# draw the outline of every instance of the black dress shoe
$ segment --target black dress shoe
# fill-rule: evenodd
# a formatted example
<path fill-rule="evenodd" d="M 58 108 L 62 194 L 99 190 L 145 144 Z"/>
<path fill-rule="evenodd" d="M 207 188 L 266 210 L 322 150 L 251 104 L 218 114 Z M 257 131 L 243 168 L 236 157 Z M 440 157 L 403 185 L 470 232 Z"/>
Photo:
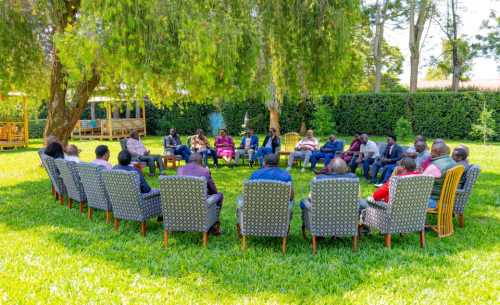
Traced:
<path fill-rule="evenodd" d="M 163 222 L 163 216 L 158 216 L 157 219 L 158 220 L 156 221 Z"/>

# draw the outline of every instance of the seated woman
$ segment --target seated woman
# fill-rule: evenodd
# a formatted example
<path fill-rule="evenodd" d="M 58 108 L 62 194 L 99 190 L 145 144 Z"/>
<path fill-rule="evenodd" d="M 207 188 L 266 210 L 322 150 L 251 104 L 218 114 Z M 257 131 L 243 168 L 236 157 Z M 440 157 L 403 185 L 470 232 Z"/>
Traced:
<path fill-rule="evenodd" d="M 262 168 L 263 164 L 263 159 L 266 154 L 271 153 L 275 153 L 275 149 L 280 146 L 279 138 L 276 134 L 275 135 L 276 131 L 273 127 L 269 129 L 269 134 L 265 139 L 262 146 L 253 157 L 249 162 L 250 167 L 254 166 L 253 165 L 253 163 L 258 157 Z"/>
<path fill-rule="evenodd" d="M 221 129 L 220 132 L 220 136 L 216 138 L 215 143 L 216 150 L 217 154 L 218 157 L 223 159 L 228 165 L 230 167 L 232 167 L 232 159 L 235 155 L 234 148 L 235 145 L 234 142 L 230 136 L 227 136 L 227 132 L 225 129 Z"/>
<path fill-rule="evenodd" d="M 54 142 L 50 144 L 45 148 L 44 153 L 45 154 L 55 159 L 61 158 L 62 160 L 65 157 L 64 152 L 62 145 L 58 142 Z"/>

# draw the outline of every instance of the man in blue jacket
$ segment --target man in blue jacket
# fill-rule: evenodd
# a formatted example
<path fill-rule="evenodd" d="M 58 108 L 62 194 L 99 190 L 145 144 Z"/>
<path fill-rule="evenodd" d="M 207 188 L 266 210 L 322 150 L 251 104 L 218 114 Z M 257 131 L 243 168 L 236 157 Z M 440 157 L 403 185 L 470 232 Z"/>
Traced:
<path fill-rule="evenodd" d="M 253 135 L 253 130 L 248 128 L 247 135 L 242 137 L 242 139 L 241 143 L 236 152 L 234 160 L 234 166 L 236 167 L 238 166 L 238 162 L 241 155 L 248 154 L 249 156 L 249 160 L 252 160 L 254 154 L 257 149 L 258 145 L 259 137 L 255 135 Z"/>
<path fill-rule="evenodd" d="M 335 158 L 335 152 L 341 150 L 341 146 L 340 142 L 336 141 L 336 136 L 332 134 L 332 135 L 329 136 L 329 140 L 322 146 L 320 148 L 320 152 L 312 154 L 311 163 L 311 167 L 310 171 L 314 170 L 316 165 L 317 159 L 322 158 L 326 159 L 325 160 L 325 167 L 328 165 L 331 159 Z"/>
<path fill-rule="evenodd" d="M 135 167 L 131 164 L 132 156 L 130 152 L 126 150 L 122 150 L 118 155 L 118 160 L 119 164 L 116 165 L 112 168 L 115 170 L 136 171 L 139 175 L 140 181 L 140 185 L 141 193 L 147 193 L 151 192 L 151 188 L 146 181 L 140 169 L 136 167 Z"/>

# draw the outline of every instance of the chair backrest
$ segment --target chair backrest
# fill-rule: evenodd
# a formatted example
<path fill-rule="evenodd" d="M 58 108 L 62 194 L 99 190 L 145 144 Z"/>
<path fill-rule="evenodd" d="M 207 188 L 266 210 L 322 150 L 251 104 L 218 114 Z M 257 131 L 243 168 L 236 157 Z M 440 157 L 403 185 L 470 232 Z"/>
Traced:
<path fill-rule="evenodd" d="M 120 139 L 120 143 L 122 150 L 127 150 L 127 142 L 128 138 L 122 138 L 124 139 Z"/>
<path fill-rule="evenodd" d="M 292 183 L 272 180 L 247 180 L 245 179 L 243 183 L 244 217 L 244 221 L 240 224 L 243 235 L 277 236 L 282 237 L 286 237 L 289 225 L 288 210 L 290 199 L 290 195 Z"/>
<path fill-rule="evenodd" d="M 448 236 L 453 233 L 452 216 L 453 210 L 453 206 L 459 181 L 465 168 L 463 165 L 457 165 L 448 170 L 445 177 L 437 209 L 438 209 L 438 218 L 437 225 L 439 230 L 438 235 L 439 237 L 444 236 Z"/>
<path fill-rule="evenodd" d="M 162 137 L 163 145 L 164 150 L 167 150 L 167 137 Z"/>
<path fill-rule="evenodd" d="M 285 134 L 285 146 L 284 151 L 287 152 L 293 152 L 297 143 L 299 140 L 300 136 L 298 133 L 293 132 Z"/>
<path fill-rule="evenodd" d="M 380 156 L 382 156 L 382 155 L 384 152 L 387 146 L 387 143 L 385 142 L 376 142 L 377 148 L 378 146 Z"/>
<path fill-rule="evenodd" d="M 88 128 L 88 122 L 86 121 L 80 121 L 82 129 L 83 128 Z"/>
<path fill-rule="evenodd" d="M 89 122 L 91 127 L 96 128 L 97 126 L 96 121 L 92 120 L 90 121 Z"/>
<path fill-rule="evenodd" d="M 345 139 L 337 139 L 335 140 L 339 142 L 341 146 L 341 150 L 339 151 L 344 152 L 346 141 Z"/>
<path fill-rule="evenodd" d="M 207 181 L 205 177 L 179 176 L 161 176 L 159 179 L 161 198 L 161 202 L 165 227 L 166 231 L 189 231 L 206 232 L 208 226 L 214 224 L 207 224 L 207 214 L 211 213 L 212 218 L 217 215 L 217 209 L 214 204 L 209 210 L 206 205 L 207 187 Z"/>
<path fill-rule="evenodd" d="M 463 215 L 467 201 L 481 171 L 481 167 L 479 165 L 471 164 L 466 174 L 466 181 L 462 189 L 462 193 L 456 196 L 453 208 L 453 212 L 458 214 Z"/>
<path fill-rule="evenodd" d="M 67 190 L 58 170 L 53 158 L 43 153 L 40 156 L 42 160 L 42 162 L 48 174 L 52 184 L 53 185 L 55 190 L 58 194 L 63 195 L 67 194 Z"/>
<path fill-rule="evenodd" d="M 402 150 L 402 153 L 406 152 L 410 147 L 411 146 L 400 146 Z"/>
<path fill-rule="evenodd" d="M 388 234 L 420 231 L 424 230 L 425 222 L 430 195 L 432 190 L 435 178 L 430 175 L 408 175 L 399 177 L 396 176 L 392 177 L 389 183 L 389 198 L 387 211 L 389 215 L 389 221 L 387 229 Z"/>
<path fill-rule="evenodd" d="M 186 145 L 189 147 L 191 147 L 191 138 L 194 136 L 188 136 L 186 141 Z"/>
<path fill-rule="evenodd" d="M 68 193 L 68 197 L 77 201 L 82 202 L 87 200 L 84 188 L 80 181 L 76 167 L 76 162 L 63 159 L 57 159 L 53 161 L 56 165 L 62 179 L 66 187 Z"/>
<path fill-rule="evenodd" d="M 102 178 L 101 173 L 106 168 L 102 165 L 99 165 L 91 163 L 82 163 L 78 163 L 76 167 L 86 194 L 87 196 L 88 206 L 98 209 L 106 211 L 111 211 L 112 207 L 110 202 L 109 197 Z"/>
<path fill-rule="evenodd" d="M 119 219 L 138 220 L 143 219 L 143 213 L 140 202 L 142 201 L 140 187 L 140 178 L 138 173 L 120 170 L 103 170 L 101 173 L 105 187 L 108 193 L 110 202 L 113 208 L 114 217 Z"/>
<path fill-rule="evenodd" d="M 357 227 L 359 220 L 358 211 L 360 182 L 358 178 L 327 178 L 329 179 L 312 180 L 310 184 L 311 190 L 312 217 L 311 224 L 311 233 L 315 236 L 357 236 Z"/>

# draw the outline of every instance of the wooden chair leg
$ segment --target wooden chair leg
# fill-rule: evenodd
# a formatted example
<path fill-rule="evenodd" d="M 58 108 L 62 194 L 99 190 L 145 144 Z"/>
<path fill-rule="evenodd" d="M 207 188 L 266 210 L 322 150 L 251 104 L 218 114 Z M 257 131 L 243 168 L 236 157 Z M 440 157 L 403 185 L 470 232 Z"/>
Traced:
<path fill-rule="evenodd" d="M 220 228 L 220 221 L 217 221 L 216 233 L 216 237 L 218 237 Z M 175 165 L 175 162 L 174 163 Z"/>
<path fill-rule="evenodd" d="M 92 219 L 92 213 L 93 211 L 92 207 L 88 207 L 88 219 Z"/>
<path fill-rule="evenodd" d="M 386 245 L 387 248 L 391 248 L 391 235 L 387 233 L 386 233 L 385 237 Z"/>
<path fill-rule="evenodd" d="M 462 228 L 463 228 L 463 215 L 459 215 L 459 227 Z"/>
<path fill-rule="evenodd" d="M 287 237 L 289 234 L 290 228 L 290 224 L 287 231 Z"/>
<path fill-rule="evenodd" d="M 84 211 L 84 202 L 80 202 L 80 213 L 83 213 Z"/>
<path fill-rule="evenodd" d="M 207 233 L 203 233 L 203 248 L 205 248 L 207 243 Z"/>
<path fill-rule="evenodd" d="M 282 254 L 283 255 L 284 255 L 286 247 L 286 237 L 283 238 Z"/>
<path fill-rule="evenodd" d="M 316 237 L 312 237 L 312 243 L 313 249 L 313 253 L 316 254 Z"/>
<path fill-rule="evenodd" d="M 403 233 L 400 233 L 400 237 L 403 238 Z"/>
<path fill-rule="evenodd" d="M 242 251 L 244 252 L 246 247 L 246 236 L 243 235 L 242 247 Z"/>
<path fill-rule="evenodd" d="M 305 227 L 303 224 L 302 229 L 302 231 L 304 240 L 308 239 L 306 237 L 306 235 Z"/>
<path fill-rule="evenodd" d="M 59 195 L 56 191 L 55 196 L 55 201 L 58 201 L 59 199 Z"/>
<path fill-rule="evenodd" d="M 164 231 L 164 247 L 167 247 L 168 245 L 168 231 Z"/>
<path fill-rule="evenodd" d="M 108 224 L 110 223 L 111 215 L 111 211 L 107 211 L 106 214 L 106 223 Z"/>
<path fill-rule="evenodd" d="M 241 229 L 239 223 L 237 223 L 237 229 L 238 237 L 241 238 Z"/>
<path fill-rule="evenodd" d="M 52 196 L 56 195 L 55 194 L 55 190 L 54 186 L 51 186 Z"/>
<path fill-rule="evenodd" d="M 142 221 L 144 222 L 141 222 L 141 234 L 142 236 L 146 236 L 146 221 Z"/>
<path fill-rule="evenodd" d="M 357 253 L 357 237 L 355 236 L 353 236 L 354 248 L 354 253 Z"/>
<path fill-rule="evenodd" d="M 362 238 L 362 232 L 361 227 L 362 229 L 362 225 L 360 222 L 358 225 L 358 232 L 359 240 L 363 239 Z"/>
<path fill-rule="evenodd" d="M 172 236 L 173 235 L 173 231 L 170 231 L 170 235 Z"/>
<path fill-rule="evenodd" d="M 420 239 L 421 247 L 424 248 L 425 246 L 425 231 L 421 231 L 420 234 Z"/>
<path fill-rule="evenodd" d="M 119 220 L 115 218 L 114 220 L 115 230 L 116 231 L 118 231 L 119 225 Z"/>
<path fill-rule="evenodd" d="M 62 206 L 64 203 L 64 195 L 60 195 L 60 205 Z"/>

